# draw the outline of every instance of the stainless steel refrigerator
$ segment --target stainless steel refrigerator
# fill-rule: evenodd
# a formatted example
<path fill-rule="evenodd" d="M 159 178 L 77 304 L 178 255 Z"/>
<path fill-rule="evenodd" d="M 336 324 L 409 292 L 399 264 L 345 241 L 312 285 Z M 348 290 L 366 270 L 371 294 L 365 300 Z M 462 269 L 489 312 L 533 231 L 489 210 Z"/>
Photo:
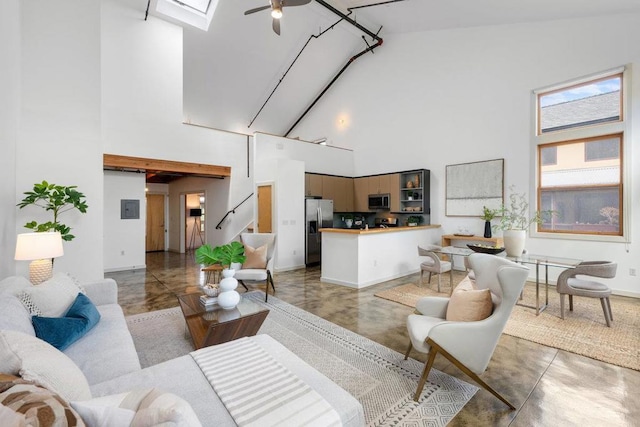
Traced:
<path fill-rule="evenodd" d="M 306 219 L 305 224 L 305 239 L 306 243 L 305 262 L 307 265 L 319 263 L 321 259 L 321 234 L 319 231 L 320 228 L 329 228 L 333 227 L 333 200 L 321 199 L 305 199 L 305 215 Z"/>

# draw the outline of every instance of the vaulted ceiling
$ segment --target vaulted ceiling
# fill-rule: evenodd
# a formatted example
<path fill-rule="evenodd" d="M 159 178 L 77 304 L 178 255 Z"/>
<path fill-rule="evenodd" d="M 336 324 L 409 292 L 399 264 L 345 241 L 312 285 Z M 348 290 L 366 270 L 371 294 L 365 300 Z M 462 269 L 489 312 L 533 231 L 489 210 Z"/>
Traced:
<path fill-rule="evenodd" d="M 329 30 L 340 18 L 315 1 L 303 6 L 285 8 L 281 22 L 281 36 L 273 32 L 269 10 L 245 16 L 243 11 L 269 4 L 267 0 L 220 0 L 207 33 L 184 24 L 184 118 L 187 122 L 220 129 L 248 134 L 258 131 L 283 136 L 349 59 L 373 43 L 372 39 L 354 26 L 342 21 Z M 332 5 L 387 41 L 404 32 L 425 31 L 554 20 L 640 11 L 640 2 L 636 0 L 486 0 L 482 1 L 462 0 L 437 1 L 429 0 L 380 1 L 378 6 L 359 8 L 379 1 L 353 0 L 326 0 Z M 344 73 L 376 73 L 377 52 L 386 49 L 384 45 L 358 59 L 358 67 L 350 67 Z M 312 140 L 323 135 L 296 135 L 295 127 L 289 136 Z"/>

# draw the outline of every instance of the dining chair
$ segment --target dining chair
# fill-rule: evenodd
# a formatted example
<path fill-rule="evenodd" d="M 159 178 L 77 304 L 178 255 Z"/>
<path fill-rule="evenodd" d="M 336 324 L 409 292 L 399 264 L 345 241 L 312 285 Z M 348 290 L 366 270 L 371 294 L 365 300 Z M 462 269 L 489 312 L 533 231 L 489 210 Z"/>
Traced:
<path fill-rule="evenodd" d="M 418 246 L 418 255 L 426 258 L 420 265 L 421 272 L 420 273 L 420 286 L 423 286 L 423 275 L 426 270 L 429 274 L 428 283 L 431 283 L 432 274 L 438 274 L 438 279 L 437 292 L 440 292 L 440 287 L 441 283 L 440 276 L 444 273 L 449 272 L 451 291 L 453 288 L 453 279 L 452 262 L 441 260 L 435 250 L 441 249 L 441 247 L 436 245 L 430 245 L 428 246 Z"/>
<path fill-rule="evenodd" d="M 441 354 L 471 378 L 513 410 L 514 406 L 479 377 L 486 369 L 492 357 L 503 330 L 519 295 L 525 284 L 529 271 L 527 267 L 504 258 L 486 254 L 475 253 L 469 256 L 469 263 L 475 273 L 476 279 L 473 286 L 475 291 L 489 289 L 491 312 L 485 319 L 474 321 L 463 321 L 447 320 L 450 316 L 450 304 L 460 291 L 456 290 L 451 298 L 439 297 L 423 297 L 416 304 L 416 309 L 419 314 L 410 314 L 407 319 L 407 326 L 410 342 L 405 355 L 406 361 L 412 349 L 429 354 L 413 400 L 418 401 L 437 354 Z M 457 310 L 466 309 L 470 308 L 457 306 Z"/>
<path fill-rule="evenodd" d="M 273 263 L 273 258 L 275 250 L 276 233 L 242 233 L 240 237 L 246 249 L 247 245 L 255 249 L 261 248 L 262 246 L 267 245 L 266 254 L 266 258 L 264 261 L 264 267 L 260 268 L 256 267 L 246 267 L 247 263 L 246 261 L 242 268 L 236 271 L 234 276 L 243 287 L 248 291 L 248 288 L 245 282 L 259 282 L 266 281 L 265 298 L 265 303 L 268 299 L 269 287 L 270 284 L 275 294 L 275 288 L 272 275 Z"/>
<path fill-rule="evenodd" d="M 603 283 L 591 280 L 587 277 L 608 278 L 615 278 L 617 267 L 617 263 L 608 261 L 586 261 L 580 263 L 577 267 L 565 270 L 559 275 L 556 286 L 557 291 L 560 295 L 560 306 L 561 318 L 565 320 L 565 295 L 569 295 L 569 310 L 573 312 L 573 296 L 579 296 L 593 298 L 599 298 L 600 300 L 607 326 L 610 327 L 613 320 L 609 296 L 611 293 L 611 289 Z M 579 278 L 576 276 L 583 276 Z"/>

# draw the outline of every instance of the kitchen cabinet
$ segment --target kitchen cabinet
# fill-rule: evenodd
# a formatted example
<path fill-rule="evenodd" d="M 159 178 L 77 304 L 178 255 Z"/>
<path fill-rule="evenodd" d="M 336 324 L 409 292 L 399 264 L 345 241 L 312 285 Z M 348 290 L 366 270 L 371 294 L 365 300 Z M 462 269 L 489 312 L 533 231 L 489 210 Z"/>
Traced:
<path fill-rule="evenodd" d="M 411 171 L 403 172 L 400 175 L 400 211 L 404 213 L 430 214 L 430 171 L 425 169 Z"/>
<path fill-rule="evenodd" d="M 401 208 L 400 207 L 400 176 L 399 172 L 394 174 L 389 174 L 388 177 L 389 184 L 390 204 L 390 212 L 399 212 Z"/>
<path fill-rule="evenodd" d="M 367 178 L 368 182 L 368 194 L 390 194 L 390 174 L 385 174 L 383 175 L 379 175 L 371 176 Z"/>
<path fill-rule="evenodd" d="M 346 202 L 345 207 L 345 212 L 354 212 L 354 178 L 343 178 L 343 187 L 344 189 Z"/>
<path fill-rule="evenodd" d="M 354 208 L 353 206 L 354 212 L 368 212 L 369 179 L 368 177 L 361 177 L 353 179 L 354 187 Z"/>
<path fill-rule="evenodd" d="M 338 177 L 327 175 L 322 175 L 322 191 L 321 195 L 323 199 L 334 200 L 334 211 L 338 210 L 336 206 L 335 197 L 335 192 L 336 182 Z"/>
<path fill-rule="evenodd" d="M 323 175 L 317 174 L 305 173 L 305 195 L 312 197 L 323 197 Z"/>
<path fill-rule="evenodd" d="M 353 212 L 353 179 L 345 177 L 334 177 L 333 183 L 334 211 L 337 212 Z"/>

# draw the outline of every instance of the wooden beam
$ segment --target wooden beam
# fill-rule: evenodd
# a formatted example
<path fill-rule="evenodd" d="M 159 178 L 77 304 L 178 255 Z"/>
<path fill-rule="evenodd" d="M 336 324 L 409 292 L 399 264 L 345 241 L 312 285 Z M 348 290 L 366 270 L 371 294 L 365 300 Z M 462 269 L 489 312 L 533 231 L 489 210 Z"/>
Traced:
<path fill-rule="evenodd" d="M 174 161 L 144 158 L 109 154 L 103 154 L 103 166 L 107 167 L 127 169 L 136 169 L 140 170 L 172 172 L 199 175 L 197 176 L 229 177 L 231 174 L 231 168 L 227 166 L 223 166 Z"/>

